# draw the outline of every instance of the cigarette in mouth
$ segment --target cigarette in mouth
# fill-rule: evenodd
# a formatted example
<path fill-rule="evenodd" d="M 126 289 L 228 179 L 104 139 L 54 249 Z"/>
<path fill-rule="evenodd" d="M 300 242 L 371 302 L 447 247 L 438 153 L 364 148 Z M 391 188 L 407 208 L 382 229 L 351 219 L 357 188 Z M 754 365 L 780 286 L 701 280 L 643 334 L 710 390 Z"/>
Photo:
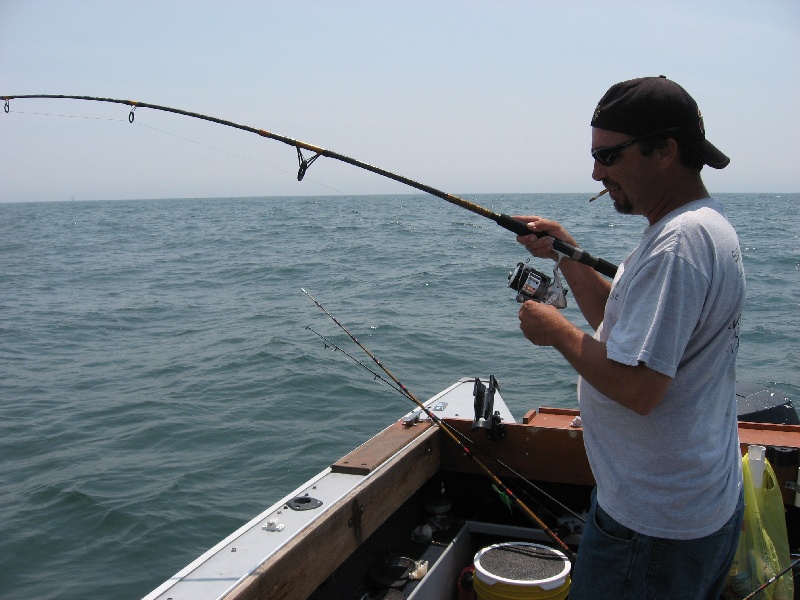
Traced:
<path fill-rule="evenodd" d="M 588 200 L 591 202 L 597 199 L 607 193 L 608 193 L 608 189 L 603 189 L 603 190 Z"/>

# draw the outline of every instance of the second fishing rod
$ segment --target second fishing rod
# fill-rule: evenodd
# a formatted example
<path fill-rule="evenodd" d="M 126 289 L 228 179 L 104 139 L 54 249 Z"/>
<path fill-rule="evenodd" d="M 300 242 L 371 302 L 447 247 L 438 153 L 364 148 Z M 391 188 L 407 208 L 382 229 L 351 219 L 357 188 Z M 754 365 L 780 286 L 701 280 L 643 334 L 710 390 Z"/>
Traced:
<path fill-rule="evenodd" d="M 429 409 L 388 370 L 346 327 L 306 290 L 301 288 L 302 292 L 310 299 L 360 348 L 364 351 L 381 370 L 399 387 L 403 394 L 418 406 L 451 440 L 457 444 L 466 457 L 470 459 L 532 523 L 539 527 L 548 538 L 566 555 L 570 562 L 574 565 L 576 558 L 575 553 L 509 488 L 499 478 L 492 470 L 488 467 L 460 440 L 449 426 Z"/>

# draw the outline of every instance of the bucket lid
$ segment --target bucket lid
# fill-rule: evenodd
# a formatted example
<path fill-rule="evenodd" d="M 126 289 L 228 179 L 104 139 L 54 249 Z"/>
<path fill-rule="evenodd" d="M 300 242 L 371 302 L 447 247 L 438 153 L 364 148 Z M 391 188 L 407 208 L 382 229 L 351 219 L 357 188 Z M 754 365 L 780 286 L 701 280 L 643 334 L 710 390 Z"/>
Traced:
<path fill-rule="evenodd" d="M 475 575 L 480 581 L 488 585 L 499 583 L 518 586 L 537 586 L 545 590 L 557 588 L 564 584 L 571 568 L 570 562 L 562 552 L 544 545 L 524 542 L 510 542 L 493 545 L 482 549 L 474 556 Z"/>

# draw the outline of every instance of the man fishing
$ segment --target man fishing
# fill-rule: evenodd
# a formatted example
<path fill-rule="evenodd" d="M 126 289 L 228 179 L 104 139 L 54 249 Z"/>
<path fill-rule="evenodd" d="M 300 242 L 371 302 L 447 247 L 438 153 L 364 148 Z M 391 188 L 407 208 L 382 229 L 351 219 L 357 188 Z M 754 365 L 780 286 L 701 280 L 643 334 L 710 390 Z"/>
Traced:
<path fill-rule="evenodd" d="M 735 364 L 745 292 L 745 281 L 737 235 L 718 203 L 710 198 L 701 178 L 701 167 L 725 168 L 730 160 L 707 140 L 697 104 L 681 86 L 661 76 L 636 79 L 613 85 L 601 99 L 592 117 L 593 180 L 602 182 L 619 213 L 644 216 L 648 223 L 640 243 L 622 263 L 612 284 L 586 265 L 565 258 L 559 264 L 583 315 L 596 332 L 588 336 L 554 307 L 527 300 L 519 310 L 520 328 L 533 345 L 555 347 L 579 373 L 578 393 L 587 455 L 597 483 L 574 569 L 570 599 L 718 599 L 734 556 L 743 517 L 735 387 Z M 535 234 L 545 233 L 576 246 L 576 242 L 558 222 L 537 216 L 520 217 Z M 551 238 L 522 235 L 517 238 L 534 256 L 556 258 Z"/>

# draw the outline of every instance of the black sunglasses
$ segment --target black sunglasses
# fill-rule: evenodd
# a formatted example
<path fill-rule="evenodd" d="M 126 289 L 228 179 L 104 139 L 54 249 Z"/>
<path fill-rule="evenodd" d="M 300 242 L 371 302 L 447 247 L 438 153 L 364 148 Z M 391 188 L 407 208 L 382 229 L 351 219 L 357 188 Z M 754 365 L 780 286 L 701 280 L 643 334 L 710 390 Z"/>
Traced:
<path fill-rule="evenodd" d="M 680 128 L 670 128 L 668 129 L 635 138 L 624 143 L 613 146 L 599 148 L 592 151 L 591 155 L 600 165 L 607 167 L 612 166 L 616 158 L 616 154 L 626 147 L 646 139 L 669 133 L 676 133 Z"/>

